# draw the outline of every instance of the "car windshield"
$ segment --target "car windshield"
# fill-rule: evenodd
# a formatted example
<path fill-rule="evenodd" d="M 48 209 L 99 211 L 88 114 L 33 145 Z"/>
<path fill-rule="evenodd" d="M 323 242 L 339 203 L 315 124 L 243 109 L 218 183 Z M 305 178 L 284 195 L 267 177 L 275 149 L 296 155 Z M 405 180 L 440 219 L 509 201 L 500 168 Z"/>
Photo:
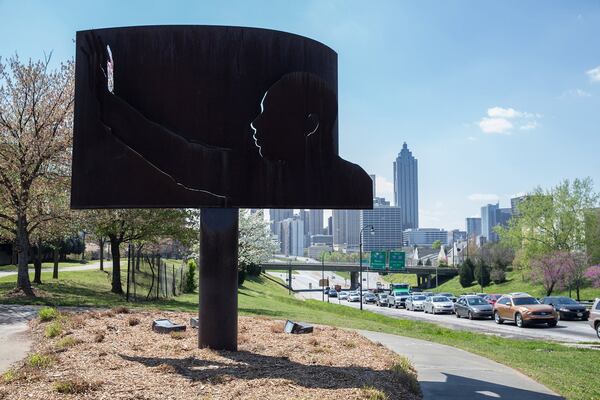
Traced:
<path fill-rule="evenodd" d="M 438 297 L 433 297 L 432 300 L 434 302 L 447 302 L 450 300 L 447 297 L 443 296 L 436 296 Z"/>
<path fill-rule="evenodd" d="M 440 293 L 440 296 L 451 297 L 452 297 L 454 296 L 450 293 Z"/>
<path fill-rule="evenodd" d="M 513 300 L 514 305 L 528 305 L 539 304 L 539 301 L 536 299 L 532 297 L 514 297 Z"/>
<path fill-rule="evenodd" d="M 422 301 L 420 300 L 425 300 L 426 298 L 426 296 L 414 296 L 413 295 L 412 300 Z"/>
<path fill-rule="evenodd" d="M 556 303 L 563 304 L 579 304 L 574 300 L 570 298 L 564 297 L 560 297 L 556 299 Z"/>
<path fill-rule="evenodd" d="M 468 298 L 467 300 L 469 305 L 484 305 L 488 304 L 485 300 L 480 297 L 475 297 L 471 298 Z"/>

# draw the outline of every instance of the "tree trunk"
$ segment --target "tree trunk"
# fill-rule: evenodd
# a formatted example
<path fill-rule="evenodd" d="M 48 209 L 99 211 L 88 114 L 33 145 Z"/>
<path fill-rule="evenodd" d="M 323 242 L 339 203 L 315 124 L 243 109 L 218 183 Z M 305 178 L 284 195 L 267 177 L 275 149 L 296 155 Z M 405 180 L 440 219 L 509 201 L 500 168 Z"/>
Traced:
<path fill-rule="evenodd" d="M 576 288 L 576 294 L 577 300 L 579 303 L 580 299 L 580 285 L 577 285 Z"/>
<path fill-rule="evenodd" d="M 22 290 L 27 296 L 34 296 L 29 277 L 28 269 L 29 255 L 29 249 L 30 247 L 27 229 L 27 223 L 25 215 L 18 217 L 17 230 L 17 242 L 18 265 L 17 284 L 17 288 Z"/>
<path fill-rule="evenodd" d="M 104 238 L 100 238 L 99 243 L 100 251 L 99 255 L 100 261 L 100 270 L 103 271 L 104 271 L 104 245 L 105 243 Z"/>
<path fill-rule="evenodd" d="M 42 244 L 41 243 L 41 239 L 38 239 L 35 250 L 34 263 L 34 272 L 35 270 L 33 283 L 38 284 L 42 284 L 41 278 L 42 262 L 41 248 Z"/>
<path fill-rule="evenodd" d="M 118 294 L 123 294 L 122 284 L 121 284 L 120 261 L 120 251 L 119 247 L 121 242 L 114 236 L 109 236 L 110 244 L 111 245 L 112 261 L 113 266 L 112 271 L 112 285 L 111 292 Z"/>
<path fill-rule="evenodd" d="M 59 250 L 58 246 L 55 246 L 53 249 L 53 263 L 54 261 L 53 270 L 53 279 L 58 279 L 58 275 L 59 257 Z"/>

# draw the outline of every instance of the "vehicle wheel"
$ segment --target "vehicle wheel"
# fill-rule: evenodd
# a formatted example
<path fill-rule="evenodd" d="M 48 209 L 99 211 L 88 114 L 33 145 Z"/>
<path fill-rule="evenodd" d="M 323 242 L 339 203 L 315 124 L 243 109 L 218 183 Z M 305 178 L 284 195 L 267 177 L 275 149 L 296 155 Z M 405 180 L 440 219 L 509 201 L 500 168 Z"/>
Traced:
<path fill-rule="evenodd" d="M 600 323 L 597 322 L 596 325 L 596 332 L 599 339 L 600 339 Z"/>
<path fill-rule="evenodd" d="M 522 328 L 526 325 L 525 324 L 520 313 L 516 313 L 518 314 L 515 314 L 515 323 L 517 327 Z"/>
<path fill-rule="evenodd" d="M 468 318 L 469 320 L 473 320 L 473 315 L 471 311 L 469 311 L 468 314 Z"/>
<path fill-rule="evenodd" d="M 494 319 L 497 324 L 502 324 L 503 322 L 503 321 L 498 312 L 496 311 L 493 316 Z"/>
<path fill-rule="evenodd" d="M 556 320 L 558 321 L 562 319 L 561 314 L 560 312 L 557 312 L 557 318 Z"/>
<path fill-rule="evenodd" d="M 559 321 L 552 321 L 547 323 L 548 327 L 555 327 L 557 326 L 557 322 Z"/>
<path fill-rule="evenodd" d="M 458 311 L 455 312 L 456 318 L 460 319 L 460 315 L 459 315 Z"/>
<path fill-rule="evenodd" d="M 434 308 L 432 310 L 432 314 L 435 315 L 436 315 L 436 312 Z"/>

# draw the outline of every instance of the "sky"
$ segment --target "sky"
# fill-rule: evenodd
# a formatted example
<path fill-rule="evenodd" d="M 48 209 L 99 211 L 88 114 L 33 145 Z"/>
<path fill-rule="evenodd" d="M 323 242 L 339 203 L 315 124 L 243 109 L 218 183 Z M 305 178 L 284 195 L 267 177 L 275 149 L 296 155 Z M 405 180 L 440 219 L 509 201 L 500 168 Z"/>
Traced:
<path fill-rule="evenodd" d="M 340 156 L 377 175 L 377 195 L 393 201 L 393 162 L 405 141 L 419 162 L 419 211 L 421 227 L 465 228 L 465 217 L 479 216 L 481 206 L 493 202 L 507 208 L 510 197 L 530 191 L 537 186 L 549 188 L 566 179 L 591 176 L 598 191 L 600 183 L 600 1 L 507 1 L 497 2 L 465 1 L 329 1 L 325 0 L 267 1 L 55 1 L 0 0 L 0 56 L 4 59 L 16 53 L 23 59 L 38 59 L 52 51 L 53 65 L 74 57 L 76 30 L 121 26 L 167 24 L 233 25 L 277 29 L 313 38 L 333 48 L 339 55 L 339 130 Z"/>

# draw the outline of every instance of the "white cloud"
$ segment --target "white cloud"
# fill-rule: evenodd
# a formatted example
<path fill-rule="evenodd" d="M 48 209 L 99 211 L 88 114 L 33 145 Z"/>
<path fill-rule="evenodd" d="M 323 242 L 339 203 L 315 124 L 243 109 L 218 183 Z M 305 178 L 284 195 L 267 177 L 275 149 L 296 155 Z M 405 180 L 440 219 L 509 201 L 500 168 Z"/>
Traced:
<path fill-rule="evenodd" d="M 376 185 L 377 197 L 383 197 L 392 203 L 394 202 L 394 189 L 393 182 L 388 180 L 384 177 L 377 175 L 376 178 Z"/>
<path fill-rule="evenodd" d="M 478 138 L 474 136 L 470 136 L 466 138 L 470 141 L 477 141 L 478 139 Z"/>
<path fill-rule="evenodd" d="M 482 132 L 489 134 L 510 134 L 514 126 L 519 126 L 519 129 L 524 130 L 529 130 L 534 129 L 538 126 L 537 119 L 541 118 L 542 114 L 535 114 L 517 110 L 513 108 L 505 108 L 496 106 L 487 109 L 487 116 L 482 117 L 480 121 L 477 123 Z"/>
<path fill-rule="evenodd" d="M 600 82 L 600 66 L 598 66 L 596 67 L 591 69 L 587 71 L 586 72 L 591 82 Z"/>
<path fill-rule="evenodd" d="M 475 193 L 468 196 L 468 200 L 472 201 L 481 202 L 498 202 L 500 197 L 496 194 L 491 194 Z"/>
<path fill-rule="evenodd" d="M 505 133 L 511 130 L 513 126 L 511 122 L 504 118 L 491 118 L 483 117 L 478 124 L 481 130 L 485 133 L 491 134 L 492 133 Z"/>
<path fill-rule="evenodd" d="M 577 97 L 582 98 L 589 97 L 593 96 L 588 92 L 578 88 L 576 89 L 571 89 L 564 92 L 563 93 L 560 97 Z"/>

